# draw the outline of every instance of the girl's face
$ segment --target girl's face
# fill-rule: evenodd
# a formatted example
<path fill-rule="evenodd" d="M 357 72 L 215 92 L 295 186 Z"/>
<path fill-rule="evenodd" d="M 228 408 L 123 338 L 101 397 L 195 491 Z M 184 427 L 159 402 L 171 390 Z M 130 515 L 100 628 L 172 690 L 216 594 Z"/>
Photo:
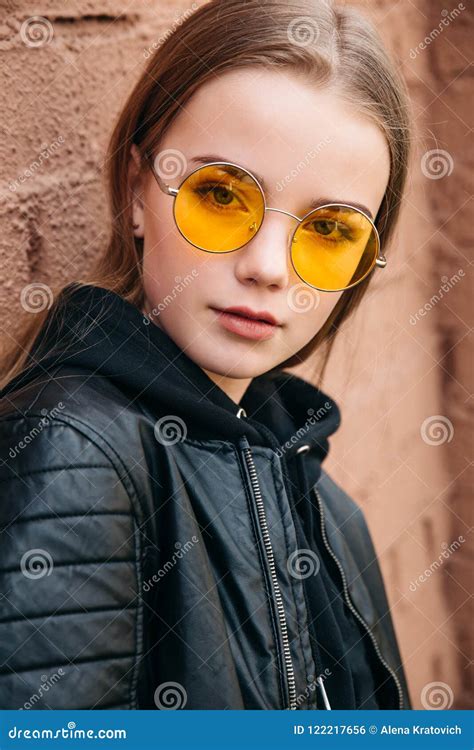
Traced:
<path fill-rule="evenodd" d="M 143 311 L 173 339 L 175 343 L 213 379 L 239 399 L 252 378 L 262 374 L 298 352 L 317 334 L 343 292 L 319 292 L 302 282 L 291 265 L 288 243 L 297 221 L 283 213 L 267 211 L 260 230 L 250 242 L 234 252 L 214 254 L 197 249 L 180 234 L 173 219 L 173 198 L 162 192 L 149 169 L 142 177 L 137 171 L 137 150 L 133 150 L 130 174 L 135 195 L 134 210 L 135 235 L 144 237 L 143 271 L 146 302 Z M 231 161 L 264 178 L 267 205 L 302 217 L 314 201 L 359 204 L 375 217 L 386 190 L 390 169 L 389 151 L 384 135 L 374 123 L 338 98 L 334 92 L 317 89 L 295 75 L 258 69 L 225 72 L 202 86 L 186 104 L 165 135 L 154 160 L 164 181 L 176 189 L 185 176 L 205 161 Z M 254 312 L 268 311 L 278 322 L 263 338 L 252 338 L 248 330 L 218 312 L 234 306 L 248 307 Z"/>

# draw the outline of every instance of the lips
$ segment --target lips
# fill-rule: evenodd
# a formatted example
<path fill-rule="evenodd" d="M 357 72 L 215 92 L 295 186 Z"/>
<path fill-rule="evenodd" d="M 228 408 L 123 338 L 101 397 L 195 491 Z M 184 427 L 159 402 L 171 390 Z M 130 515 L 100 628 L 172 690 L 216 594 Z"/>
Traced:
<path fill-rule="evenodd" d="M 256 341 L 262 341 L 273 337 L 281 324 L 267 311 L 255 311 L 245 307 L 231 307 L 223 310 L 216 308 L 212 308 L 217 315 L 217 319 L 219 323 L 223 328 L 232 333 L 244 338 Z"/>
<path fill-rule="evenodd" d="M 255 311 L 247 307 L 237 306 L 239 307 L 229 307 L 220 311 L 223 312 L 238 315 L 248 319 L 259 321 L 277 326 L 280 324 L 270 312 L 266 311 Z"/>

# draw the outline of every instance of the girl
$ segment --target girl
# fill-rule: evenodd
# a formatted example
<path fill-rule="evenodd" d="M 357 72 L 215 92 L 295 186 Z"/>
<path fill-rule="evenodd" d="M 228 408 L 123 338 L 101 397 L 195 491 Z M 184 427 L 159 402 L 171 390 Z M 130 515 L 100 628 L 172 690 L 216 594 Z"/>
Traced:
<path fill-rule="evenodd" d="M 360 303 L 372 278 L 390 274 L 389 243 L 395 228 L 406 179 L 410 137 L 406 91 L 372 26 L 354 9 L 316 0 L 215 0 L 198 8 L 153 54 L 120 115 L 110 142 L 107 161 L 112 222 L 109 246 L 92 273 L 56 291 L 34 284 L 23 290 L 22 301 L 33 321 L 10 355 L 1 393 L 0 704 L 3 708 L 248 709 L 410 709 L 407 686 L 375 552 L 361 510 L 321 467 L 341 414 L 332 397 L 286 370 L 326 346 L 326 360 L 338 328 Z"/>

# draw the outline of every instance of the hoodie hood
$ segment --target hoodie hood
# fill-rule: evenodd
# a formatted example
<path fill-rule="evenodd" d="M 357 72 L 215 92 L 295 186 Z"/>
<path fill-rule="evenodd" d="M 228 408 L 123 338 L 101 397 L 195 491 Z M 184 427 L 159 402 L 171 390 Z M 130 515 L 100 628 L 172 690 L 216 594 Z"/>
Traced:
<path fill-rule="evenodd" d="M 107 378 L 133 401 L 145 402 L 152 414 L 177 416 L 185 422 L 187 436 L 194 439 L 218 439 L 235 441 L 245 434 L 250 444 L 272 447 L 291 459 L 303 445 L 308 445 L 319 465 L 329 451 L 328 437 L 340 426 L 340 409 L 329 396 L 297 376 L 284 372 L 265 374 L 254 378 L 238 405 L 218 386 L 206 374 L 162 329 L 155 325 L 133 305 L 114 292 L 94 285 L 71 283 L 61 291 L 33 347 L 29 365 L 0 392 L 0 398 L 45 375 L 45 371 L 55 373 L 65 366 L 83 370 L 88 380 Z M 240 418 L 236 415 L 242 407 L 246 415 Z"/>

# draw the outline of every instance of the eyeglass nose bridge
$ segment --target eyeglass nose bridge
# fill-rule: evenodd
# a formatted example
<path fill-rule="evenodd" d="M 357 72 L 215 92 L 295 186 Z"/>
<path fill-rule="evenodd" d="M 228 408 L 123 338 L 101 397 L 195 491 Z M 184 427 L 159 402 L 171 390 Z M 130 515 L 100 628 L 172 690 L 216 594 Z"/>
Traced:
<path fill-rule="evenodd" d="M 264 205 L 264 212 L 269 211 L 273 211 L 281 213 L 291 217 L 295 219 L 299 224 L 302 220 L 297 216 L 285 210 L 271 207 Z M 256 235 L 261 228 L 263 223 L 263 218 L 260 224 L 257 228 L 255 221 L 250 227 L 251 230 L 255 230 Z M 296 226 L 292 233 L 292 238 L 296 230 Z"/>
<path fill-rule="evenodd" d="M 265 206 L 265 211 L 273 211 L 282 213 L 291 217 L 299 222 L 303 221 L 301 220 L 303 219 L 285 210 L 271 207 Z"/>
<path fill-rule="evenodd" d="M 286 211 L 282 208 L 273 208 L 264 204 L 263 211 L 264 211 L 263 215 L 265 216 L 265 211 L 274 211 L 280 214 L 285 214 L 285 216 L 289 216 L 293 219 L 295 219 L 300 225 L 303 219 L 302 219 L 289 211 Z M 298 227 L 296 226 L 291 233 L 291 237 L 289 238 L 288 245 L 290 247 L 294 237 L 296 231 Z M 255 226 L 255 235 L 262 228 L 263 218 L 259 226 Z M 252 228 L 255 224 L 255 222 L 249 226 Z"/>

